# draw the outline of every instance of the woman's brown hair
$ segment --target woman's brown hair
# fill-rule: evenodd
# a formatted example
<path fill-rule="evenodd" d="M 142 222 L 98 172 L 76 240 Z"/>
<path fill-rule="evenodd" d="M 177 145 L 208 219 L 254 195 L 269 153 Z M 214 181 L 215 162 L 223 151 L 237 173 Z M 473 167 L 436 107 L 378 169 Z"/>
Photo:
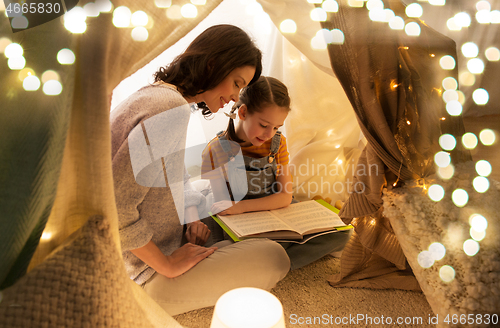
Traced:
<path fill-rule="evenodd" d="M 256 112 L 260 112 L 267 107 L 273 105 L 283 108 L 288 112 L 290 111 L 290 99 L 287 87 L 282 82 L 275 78 L 271 77 L 260 76 L 256 82 L 243 88 L 239 96 L 239 101 L 232 106 L 231 113 L 232 115 L 243 103 L 247 108 L 247 113 L 251 115 Z M 234 124 L 234 120 L 230 118 L 225 134 L 228 139 L 240 143 L 244 140 L 239 139 L 236 134 Z"/>
<path fill-rule="evenodd" d="M 193 97 L 208 90 L 215 88 L 232 71 L 237 68 L 247 66 L 255 67 L 255 73 L 249 85 L 255 82 L 260 76 L 262 69 L 262 53 L 255 45 L 246 32 L 235 26 L 222 24 L 210 27 L 193 40 L 186 50 L 172 61 L 169 65 L 162 67 L 154 74 L 155 82 L 163 81 L 177 86 L 182 95 L 186 97 Z M 204 103 L 199 103 L 198 107 L 202 109 L 202 114 L 206 116 L 212 113 Z"/>

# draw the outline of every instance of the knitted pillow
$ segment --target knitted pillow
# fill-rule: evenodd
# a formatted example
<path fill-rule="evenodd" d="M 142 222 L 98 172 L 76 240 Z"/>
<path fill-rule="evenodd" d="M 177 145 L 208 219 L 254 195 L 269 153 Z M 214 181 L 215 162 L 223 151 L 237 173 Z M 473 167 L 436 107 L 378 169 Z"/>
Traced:
<path fill-rule="evenodd" d="M 149 310 L 137 302 L 135 292 L 125 271 L 123 263 L 110 234 L 108 221 L 100 216 L 92 216 L 69 242 L 62 245 L 42 263 L 36 267 L 14 285 L 4 290 L 0 295 L 0 327 L 18 328 L 33 327 L 132 327 L 136 328 L 153 326 L 150 313 L 146 314 L 143 309 Z"/>
<path fill-rule="evenodd" d="M 479 325 L 481 317 L 483 324 L 494 321 L 493 314 L 498 314 L 500 299 L 500 241 L 498 237 L 500 233 L 500 217 L 498 209 L 498 201 L 500 197 L 500 183 L 492 181 L 488 190 L 482 193 L 475 192 L 471 182 L 476 175 L 473 162 L 456 165 L 454 177 L 446 181 L 434 176 L 426 178 L 426 187 L 436 184 L 441 185 L 445 191 L 444 198 L 438 202 L 432 202 L 422 185 L 410 182 L 403 187 L 384 192 L 384 215 L 388 217 L 410 265 L 432 309 L 439 317 L 438 327 L 444 326 L 449 327 L 449 323 L 462 323 L 467 314 L 474 314 L 474 323 Z M 471 219 L 477 213 L 485 217 L 488 223 L 484 239 L 476 237 L 480 242 L 473 242 L 471 235 Z M 458 188 L 465 190 L 469 198 L 466 206 L 458 207 L 452 202 L 451 193 Z M 473 245 L 479 245 L 479 251 L 474 255 L 465 253 L 463 244 L 466 240 Z M 440 250 L 429 246 L 437 241 L 445 248 Z"/>

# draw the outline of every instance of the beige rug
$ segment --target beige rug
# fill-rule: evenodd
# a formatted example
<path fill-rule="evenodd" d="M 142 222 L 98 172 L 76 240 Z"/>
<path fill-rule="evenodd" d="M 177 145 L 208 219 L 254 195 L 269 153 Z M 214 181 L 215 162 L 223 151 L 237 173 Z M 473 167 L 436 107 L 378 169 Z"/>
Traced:
<path fill-rule="evenodd" d="M 305 267 L 291 272 L 271 291 L 282 303 L 284 308 L 285 320 L 287 327 L 325 327 L 329 326 L 356 327 L 375 326 L 378 321 L 380 327 L 387 326 L 388 320 L 392 320 L 393 326 L 406 327 L 416 326 L 423 327 L 433 326 L 427 324 L 429 317 L 434 315 L 423 293 L 397 290 L 378 290 L 347 288 L 332 288 L 326 280 L 331 275 L 339 272 L 340 264 L 339 259 L 328 256 Z M 189 312 L 175 317 L 182 325 L 191 328 L 206 328 L 210 326 L 213 311 L 212 307 Z M 403 324 L 395 324 L 398 318 L 402 319 Z M 404 324 L 404 320 L 407 320 L 408 324 Z"/>

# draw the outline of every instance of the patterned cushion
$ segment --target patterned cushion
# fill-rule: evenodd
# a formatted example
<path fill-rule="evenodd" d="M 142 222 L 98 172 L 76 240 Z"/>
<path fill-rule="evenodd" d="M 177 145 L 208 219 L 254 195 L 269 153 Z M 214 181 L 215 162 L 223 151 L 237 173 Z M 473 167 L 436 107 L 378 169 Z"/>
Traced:
<path fill-rule="evenodd" d="M 35 327 L 135 327 L 152 327 L 145 313 L 136 300 L 129 279 L 126 275 L 122 260 L 111 237 L 108 221 L 100 216 L 92 216 L 70 241 L 62 245 L 42 263 L 36 267 L 14 285 L 4 290 L 0 299 L 0 327 L 16 328 Z"/>

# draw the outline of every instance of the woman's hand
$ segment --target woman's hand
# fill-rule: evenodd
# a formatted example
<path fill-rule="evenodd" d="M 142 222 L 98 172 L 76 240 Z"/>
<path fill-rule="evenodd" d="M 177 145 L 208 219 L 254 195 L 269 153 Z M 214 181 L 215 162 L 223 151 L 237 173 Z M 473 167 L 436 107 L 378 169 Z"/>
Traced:
<path fill-rule="evenodd" d="M 238 202 L 234 202 L 225 200 L 224 201 L 220 201 L 213 204 L 211 208 L 212 213 L 214 213 L 222 215 L 227 215 L 240 214 L 245 212 L 244 208 L 243 207 L 242 201 Z"/>
<path fill-rule="evenodd" d="M 173 252 L 170 256 L 166 256 L 168 265 L 162 270 L 157 272 L 169 278 L 173 278 L 181 275 L 189 270 L 193 267 L 198 263 L 210 255 L 213 254 L 217 247 L 212 247 L 208 248 L 192 244 L 191 243 L 187 243 Z"/>
<path fill-rule="evenodd" d="M 187 227 L 185 235 L 188 242 L 193 244 L 200 245 L 204 245 L 208 239 L 208 236 L 209 238 L 211 232 L 206 225 L 202 222 L 198 220 L 187 224 Z"/>

